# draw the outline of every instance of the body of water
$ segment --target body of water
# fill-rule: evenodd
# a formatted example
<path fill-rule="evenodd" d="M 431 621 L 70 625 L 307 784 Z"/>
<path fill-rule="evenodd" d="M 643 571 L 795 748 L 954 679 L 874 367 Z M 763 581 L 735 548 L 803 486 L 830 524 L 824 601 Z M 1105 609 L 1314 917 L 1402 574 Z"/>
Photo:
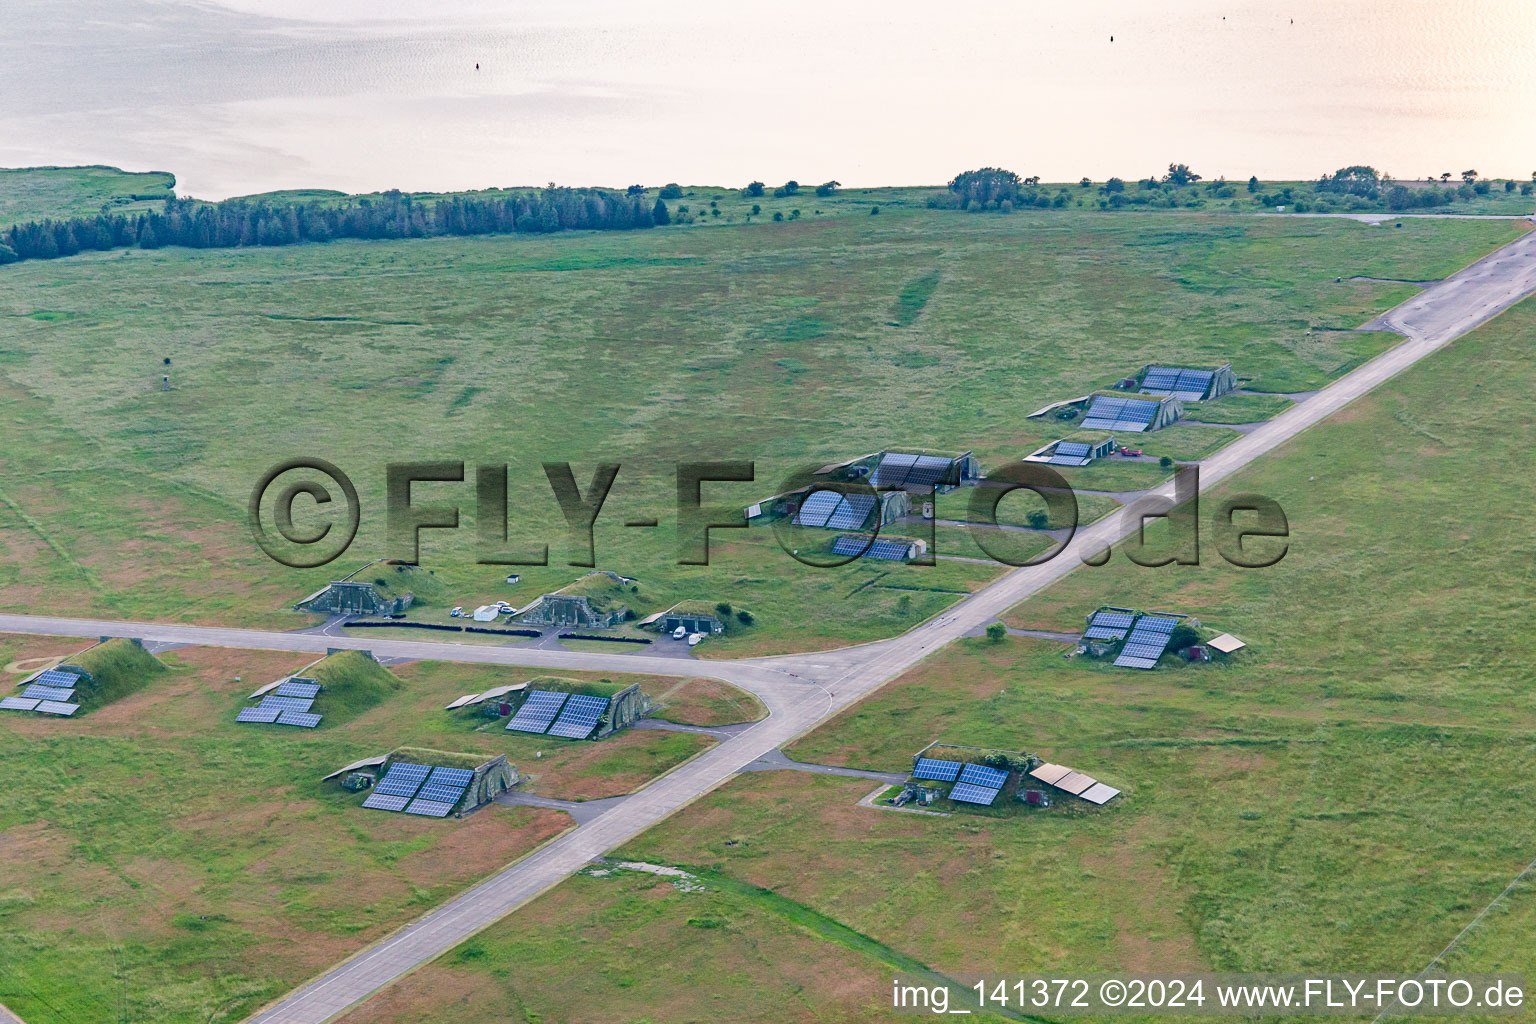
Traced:
<path fill-rule="evenodd" d="M 99 163 L 176 172 L 181 193 L 213 198 L 291 187 L 451 189 L 520 184 L 734 183 L 839 180 L 848 185 L 939 183 L 964 168 L 994 163 L 1051 180 L 1149 175 L 1177 159 L 1209 177 L 1307 178 L 1348 163 L 1369 163 L 1404 179 L 1474 168 L 1489 176 L 1526 177 L 1536 171 L 1536 4 L 1528 0 L 1303 0 L 1056 3 L 981 0 L 959 7 L 905 2 L 733 4 L 682 2 L 415 0 L 77 0 L 9 0 L 0 15 L 0 165 Z"/>

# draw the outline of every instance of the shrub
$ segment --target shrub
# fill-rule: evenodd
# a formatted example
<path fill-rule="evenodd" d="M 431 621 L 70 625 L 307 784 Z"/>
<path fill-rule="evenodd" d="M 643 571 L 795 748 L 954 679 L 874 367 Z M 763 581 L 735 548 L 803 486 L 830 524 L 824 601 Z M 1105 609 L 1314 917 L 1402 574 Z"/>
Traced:
<path fill-rule="evenodd" d="M 683 191 L 677 183 L 669 183 L 662 187 L 659 194 L 661 199 L 678 199 L 683 197 Z"/>
<path fill-rule="evenodd" d="M 748 611 L 744 609 L 736 611 L 736 618 L 742 625 L 749 626 L 753 625 L 755 620 L 753 615 Z"/>
<path fill-rule="evenodd" d="M 1164 469 L 1172 468 L 1174 465 L 1174 460 L 1169 456 L 1164 455 L 1159 460 L 1159 466 Z"/>
<path fill-rule="evenodd" d="M 878 215 L 880 212 L 880 206 L 872 206 L 870 212 L 871 215 Z"/>
<path fill-rule="evenodd" d="M 759 197 L 763 195 L 765 186 L 761 181 L 754 181 L 747 186 L 743 194 L 749 197 Z"/>
<path fill-rule="evenodd" d="M 731 615 L 733 610 L 731 605 L 726 602 L 718 602 L 715 607 L 715 611 L 722 619 L 727 618 Z"/>
<path fill-rule="evenodd" d="M 1045 529 L 1049 521 L 1048 513 L 1043 510 L 1037 509 L 1031 511 L 1026 518 L 1026 522 L 1031 528 L 1038 529 Z"/>
<path fill-rule="evenodd" d="M 1007 633 L 1006 626 L 1001 622 L 993 622 L 986 627 L 986 635 L 991 643 L 1001 643 L 1006 637 Z"/>
<path fill-rule="evenodd" d="M 775 211 L 772 216 L 773 222 L 781 222 L 784 220 L 783 213 L 779 211 Z"/>

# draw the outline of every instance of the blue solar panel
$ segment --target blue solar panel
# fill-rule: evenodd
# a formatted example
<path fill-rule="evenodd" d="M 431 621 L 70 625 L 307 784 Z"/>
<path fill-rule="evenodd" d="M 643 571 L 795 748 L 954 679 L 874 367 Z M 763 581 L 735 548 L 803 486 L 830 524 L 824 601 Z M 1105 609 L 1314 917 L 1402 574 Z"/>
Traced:
<path fill-rule="evenodd" d="M 273 691 L 276 696 L 282 697 L 315 699 L 321 690 L 319 684 L 294 680 L 290 680 L 282 683 Z"/>
<path fill-rule="evenodd" d="M 433 770 L 431 766 L 408 762 L 396 762 L 389 767 L 386 778 L 392 777 L 404 779 L 410 778 L 420 780 L 425 780 Z"/>
<path fill-rule="evenodd" d="M 290 697 L 268 696 L 262 699 L 258 706 L 262 708 L 272 708 L 283 711 L 308 712 L 314 703 L 313 699 Z"/>
<path fill-rule="evenodd" d="M 36 709 L 40 701 L 35 698 L 29 698 L 12 696 L 0 699 L 0 710 L 32 711 Z"/>
<path fill-rule="evenodd" d="M 438 801 L 415 799 L 405 809 L 405 813 L 438 818 L 446 817 L 453 809 L 454 804 Z"/>
<path fill-rule="evenodd" d="M 832 548 L 832 553 L 841 556 L 858 556 L 881 560 L 904 561 L 910 550 L 910 542 L 877 539 L 872 541 L 866 537 L 843 535 L 835 539 Z"/>
<path fill-rule="evenodd" d="M 573 695 L 565 705 L 559 717 L 549 729 L 549 734 L 574 739 L 584 739 L 592 732 L 601 716 L 608 709 L 609 699 L 582 695 Z"/>
<path fill-rule="evenodd" d="M 237 715 L 237 722 L 248 723 L 270 724 L 275 723 L 280 713 L 280 709 L 255 707 L 242 709 Z"/>
<path fill-rule="evenodd" d="M 1002 790 L 965 783 L 957 783 L 950 792 L 949 797 L 952 801 L 969 803 L 990 806 Z"/>
<path fill-rule="evenodd" d="M 819 490 L 810 494 L 803 503 L 794 520 L 795 525 L 841 529 L 855 529 L 864 525 L 875 505 L 875 500 L 871 495 L 859 493 L 845 494 L 827 490 Z"/>
<path fill-rule="evenodd" d="M 1081 456 L 1087 456 L 1091 454 L 1092 449 L 1090 445 L 1077 442 L 1059 442 L 1055 449 L 1055 455 Z"/>
<path fill-rule="evenodd" d="M 362 804 L 363 808 L 377 809 L 389 811 L 403 811 L 409 802 L 409 796 L 391 795 L 380 792 L 376 789 Z"/>
<path fill-rule="evenodd" d="M 1100 610 L 1092 616 L 1091 621 L 1092 625 L 1114 628 L 1127 628 L 1131 626 L 1135 617 L 1133 613 L 1120 611 Z"/>
<path fill-rule="evenodd" d="M 47 685 L 35 684 L 24 687 L 22 696 L 41 700 L 58 701 L 65 702 L 71 700 L 75 693 L 74 689 L 65 688 Z"/>
<path fill-rule="evenodd" d="M 50 669 L 42 672 L 29 682 L 36 684 L 59 687 L 67 689 L 71 689 L 77 686 L 81 677 L 78 674 L 54 669 Z"/>
<path fill-rule="evenodd" d="M 1140 631 L 1144 630 L 1151 631 L 1170 632 L 1178 625 L 1179 619 L 1170 616 L 1144 615 L 1136 623 L 1136 629 Z"/>
<path fill-rule="evenodd" d="M 278 715 L 277 724 L 306 728 L 315 728 L 321 720 L 322 715 L 293 711 L 283 711 Z"/>
<path fill-rule="evenodd" d="M 466 786 L 473 780 L 474 772 L 466 769 L 443 767 L 433 767 L 427 782 L 438 785 L 450 785 Z"/>
<path fill-rule="evenodd" d="M 538 734 L 544 733 L 557 716 L 568 695 L 562 692 L 534 690 L 530 692 L 523 704 L 505 727 L 509 730 Z"/>
<path fill-rule="evenodd" d="M 960 773 L 959 779 L 961 783 L 970 784 L 990 788 L 1001 788 L 1007 780 L 1007 772 L 980 765 L 967 764 Z"/>
<path fill-rule="evenodd" d="M 954 781 L 963 766 L 960 762 L 925 758 L 919 758 L 913 772 L 913 777 L 938 781 Z"/>
<path fill-rule="evenodd" d="M 66 717 L 71 716 L 81 707 L 76 703 L 41 700 L 35 710 L 42 713 L 57 715 Z"/>
<path fill-rule="evenodd" d="M 429 781 L 417 792 L 417 798 L 456 805 L 463 797 L 466 789 L 466 785 L 447 785 L 435 784 Z"/>
<path fill-rule="evenodd" d="M 375 792 L 390 796 L 411 797 L 415 795 L 430 772 L 430 767 L 408 763 L 401 763 L 392 766 L 375 788 Z"/>

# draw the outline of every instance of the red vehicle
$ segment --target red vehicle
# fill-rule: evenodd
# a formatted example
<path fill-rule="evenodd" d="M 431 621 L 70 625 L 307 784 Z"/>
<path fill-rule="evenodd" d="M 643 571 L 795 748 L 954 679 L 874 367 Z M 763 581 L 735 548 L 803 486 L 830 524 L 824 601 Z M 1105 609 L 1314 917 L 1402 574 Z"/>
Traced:
<path fill-rule="evenodd" d="M 1140 449 L 1131 449 L 1121 448 L 1119 454 L 1126 456 L 1141 456 L 1144 452 Z"/>

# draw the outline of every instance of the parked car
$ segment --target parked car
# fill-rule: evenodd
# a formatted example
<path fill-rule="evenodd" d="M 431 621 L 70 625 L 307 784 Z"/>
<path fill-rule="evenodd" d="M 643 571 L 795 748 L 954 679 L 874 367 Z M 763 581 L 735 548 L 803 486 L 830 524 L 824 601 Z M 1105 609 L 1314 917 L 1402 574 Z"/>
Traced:
<path fill-rule="evenodd" d="M 687 635 L 687 631 L 683 626 L 679 625 L 671 634 L 673 640 L 682 640 Z"/>
<path fill-rule="evenodd" d="M 456 606 L 450 610 L 450 617 L 456 618 L 465 616 L 462 606 Z"/>
<path fill-rule="evenodd" d="M 691 647 L 697 646 L 704 638 L 703 633 L 694 633 L 688 636 L 688 646 Z"/>
<path fill-rule="evenodd" d="M 1124 456 L 1131 457 L 1141 456 L 1144 450 L 1138 449 L 1121 448 L 1119 453 Z"/>

